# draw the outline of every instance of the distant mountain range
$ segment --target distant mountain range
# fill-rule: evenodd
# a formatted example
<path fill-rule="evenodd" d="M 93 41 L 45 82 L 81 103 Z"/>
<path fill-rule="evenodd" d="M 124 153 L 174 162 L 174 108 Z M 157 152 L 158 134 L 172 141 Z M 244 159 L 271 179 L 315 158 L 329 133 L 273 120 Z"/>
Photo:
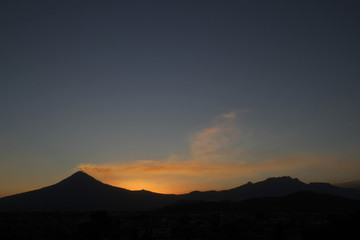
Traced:
<path fill-rule="evenodd" d="M 286 177 L 277 177 L 269 178 L 263 181 L 255 183 L 250 182 L 244 185 L 229 190 L 215 191 L 204 191 L 206 192 L 195 191 L 183 196 L 187 199 L 193 200 L 224 201 L 226 200 L 239 201 L 251 198 L 272 197 L 277 197 L 291 194 L 302 191 L 306 191 L 334 195 L 354 199 L 360 199 L 360 191 L 355 189 L 337 187 L 328 183 L 311 183 L 307 184 L 302 182 L 296 178 Z"/>
<path fill-rule="evenodd" d="M 306 184 L 295 178 L 287 177 L 269 178 L 263 181 L 255 183 L 250 182 L 246 184 L 233 189 L 218 191 L 206 191 L 204 192 L 196 191 L 186 194 L 179 195 L 171 194 L 161 194 L 143 190 L 139 191 L 132 191 L 102 183 L 84 172 L 79 171 L 58 183 L 41 189 L 0 198 L 0 210 L 4 211 L 9 210 L 95 210 L 99 209 L 129 211 L 133 211 L 150 210 L 167 206 L 183 201 L 231 201 L 235 202 L 253 198 L 258 198 L 279 197 L 294 194 L 300 192 L 310 192 L 333 195 L 341 197 L 360 200 L 360 190 L 339 187 L 324 183 L 314 183 Z"/>

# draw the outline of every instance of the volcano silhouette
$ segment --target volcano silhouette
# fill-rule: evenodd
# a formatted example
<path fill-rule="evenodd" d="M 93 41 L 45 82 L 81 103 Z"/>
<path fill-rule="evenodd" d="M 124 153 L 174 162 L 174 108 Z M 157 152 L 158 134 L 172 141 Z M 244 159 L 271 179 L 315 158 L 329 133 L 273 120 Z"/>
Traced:
<path fill-rule="evenodd" d="M 196 191 L 186 194 L 179 195 L 171 194 L 160 194 L 144 190 L 138 191 L 133 191 L 105 184 L 88 175 L 85 172 L 79 171 L 56 184 L 43 188 L 2 198 L 0 198 L 0 210 L 88 210 L 95 210 L 102 209 L 111 210 L 132 211 L 151 210 L 175 203 L 181 200 L 201 201 L 240 201 L 251 198 L 278 197 L 284 196 L 298 192 L 305 191 L 334 195 L 354 199 L 360 199 L 360 191 L 358 190 L 337 187 L 327 183 L 313 183 L 307 184 L 302 182 L 296 178 L 286 177 L 273 177 L 257 183 L 249 183 L 232 189 L 219 191 L 206 191 L 204 192 Z"/>
<path fill-rule="evenodd" d="M 144 190 L 138 191 L 132 191 L 102 183 L 84 172 L 78 171 L 69 177 L 56 184 L 40 189 L 10 196 L 0 199 L 0 209 L 10 209 L 25 210 L 29 209 L 36 210 L 57 209 L 61 210 L 65 209 L 74 210 L 105 209 L 128 210 L 146 210 L 151 209 L 165 205 L 173 201 L 174 195 L 159 194 Z"/>

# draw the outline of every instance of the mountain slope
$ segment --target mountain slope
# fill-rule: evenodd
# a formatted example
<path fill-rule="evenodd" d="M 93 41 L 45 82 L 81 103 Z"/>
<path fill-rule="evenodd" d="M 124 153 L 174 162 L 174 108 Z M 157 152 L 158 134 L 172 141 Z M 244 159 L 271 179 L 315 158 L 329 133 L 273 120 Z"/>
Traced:
<path fill-rule="evenodd" d="M 25 209 L 37 209 L 41 210 L 48 209 L 77 209 L 75 210 L 102 209 L 131 210 L 143 210 L 155 208 L 171 202 L 174 196 L 155 193 L 147 191 L 131 191 L 121 188 L 119 188 L 105 184 L 97 180 L 83 172 L 79 171 L 58 183 L 41 189 L 5 197 L 0 199 L 0 209 L 16 209 L 20 210 Z"/>
<path fill-rule="evenodd" d="M 250 198 L 273 197 L 283 196 L 302 191 L 308 191 L 327 194 L 335 195 L 347 198 L 360 199 L 360 190 L 348 189 L 338 187 L 325 183 L 313 183 L 307 184 L 302 182 L 296 178 L 286 177 L 279 177 L 277 178 L 269 178 L 263 181 L 255 183 L 250 182 L 237 188 L 219 191 L 209 191 L 203 192 L 195 191 L 183 196 L 187 200 L 196 200 L 225 201 L 229 200 L 234 201 L 239 201 Z"/>
<path fill-rule="evenodd" d="M 58 183 L 41 189 L 5 197 L 0 199 L 0 210 L 83 210 L 102 209 L 127 211 L 150 210 L 168 205 L 183 200 L 200 201 L 240 201 L 252 198 L 279 197 L 303 191 L 314 192 L 333 195 L 360 200 L 360 190 L 341 188 L 325 183 L 314 183 L 306 184 L 295 178 L 287 177 L 269 178 L 263 181 L 255 183 L 250 182 L 246 184 L 233 189 L 218 191 L 208 191 L 204 192 L 196 191 L 186 194 L 178 195 L 162 194 L 146 191 L 132 191 L 125 189 L 112 186 L 101 182 L 83 172 L 79 171 Z"/>

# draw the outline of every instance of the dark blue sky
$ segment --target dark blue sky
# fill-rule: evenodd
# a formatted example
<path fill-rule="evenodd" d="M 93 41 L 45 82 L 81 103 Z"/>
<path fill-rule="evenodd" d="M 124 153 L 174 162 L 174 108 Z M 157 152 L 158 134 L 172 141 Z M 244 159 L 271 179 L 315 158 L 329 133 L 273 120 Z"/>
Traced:
<path fill-rule="evenodd" d="M 360 5 L 358 1 L 307 1 L 301 0 L 265 1 L 167 1 L 33 0 L 6 0 L 0 2 L 0 77 L 1 81 L 0 96 L 1 115 L 0 122 L 0 169 L 1 182 L 13 181 L 15 186 L 0 186 L 4 194 L 37 186 L 60 179 L 81 164 L 105 165 L 132 164 L 140 160 L 167 162 L 170 155 L 187 156 L 175 161 L 194 161 L 191 136 L 216 126 L 219 116 L 237 110 L 236 127 L 241 133 L 232 144 L 232 149 L 242 150 L 246 154 L 230 160 L 224 158 L 224 163 L 233 162 L 260 163 L 269 158 L 287 158 L 291 161 L 293 156 L 319 160 L 318 170 L 329 159 L 328 165 L 334 170 L 318 174 L 311 165 L 298 170 L 288 169 L 273 174 L 294 174 L 309 180 L 343 181 L 358 176 L 360 171 L 353 169 L 359 162 L 360 126 L 359 94 L 360 58 Z M 243 176 L 240 172 L 222 186 L 238 186 Z M 264 177 L 272 172 L 254 172 L 248 179 Z"/>

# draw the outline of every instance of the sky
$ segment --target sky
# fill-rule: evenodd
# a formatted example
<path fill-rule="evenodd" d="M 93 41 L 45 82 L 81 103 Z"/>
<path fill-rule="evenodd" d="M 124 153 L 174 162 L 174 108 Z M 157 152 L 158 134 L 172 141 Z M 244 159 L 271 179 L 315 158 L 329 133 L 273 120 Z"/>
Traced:
<path fill-rule="evenodd" d="M 255 182 L 276 176 L 293 176 L 305 182 L 321 181 L 333 183 L 358 180 L 360 175 L 360 80 L 360 2 L 348 0 L 273 0 L 204 1 L 170 0 L 164 1 L 126 0 L 122 1 L 100 0 L 3 0 L 0 4 L 0 110 L 0 197 L 53 184 L 81 169 L 105 183 L 129 189 L 144 189 L 165 193 L 186 193 L 194 190 L 229 189 L 251 181 Z"/>

